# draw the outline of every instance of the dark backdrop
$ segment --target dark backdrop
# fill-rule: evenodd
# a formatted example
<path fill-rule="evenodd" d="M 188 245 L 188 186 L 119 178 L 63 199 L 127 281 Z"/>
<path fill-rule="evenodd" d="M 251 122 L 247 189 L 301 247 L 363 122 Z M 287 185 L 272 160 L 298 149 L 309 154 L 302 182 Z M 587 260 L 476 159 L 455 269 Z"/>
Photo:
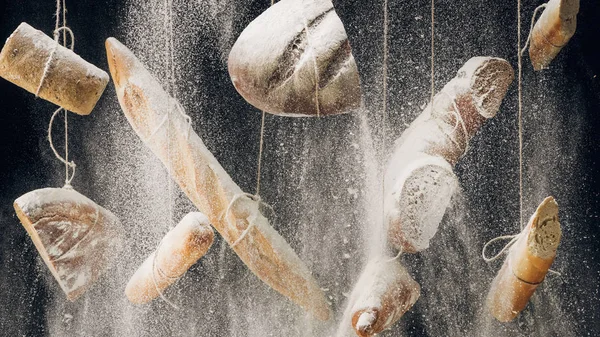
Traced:
<path fill-rule="evenodd" d="M 550 70 L 535 74 L 524 56 L 525 196 L 526 215 L 530 213 L 545 195 L 553 194 L 560 204 L 565 238 L 556 266 L 564 275 L 560 284 L 544 291 L 558 294 L 559 300 L 553 303 L 565 313 L 565 324 L 573 325 L 580 334 L 600 335 L 598 286 L 600 277 L 600 252 L 597 242 L 600 217 L 600 88 L 600 43 L 600 3 L 584 0 L 581 5 L 577 33 L 555 60 Z M 51 153 L 45 138 L 48 119 L 54 107 L 4 80 L 0 80 L 0 159 L 0 336 L 40 336 L 45 334 L 45 305 L 49 295 L 40 274 L 48 272 L 36 262 L 37 252 L 15 215 L 11 204 L 16 197 L 36 188 L 61 185 L 63 168 Z M 457 168 L 463 187 L 469 228 L 481 242 L 498 235 L 514 232 L 518 203 L 516 115 L 516 85 L 513 85 L 497 118 L 488 123 L 474 141 L 475 145 Z M 440 89 L 470 56 L 488 55 L 506 58 L 516 67 L 516 1 L 445 1 L 436 1 L 436 89 Z M 429 96 L 429 1 L 390 1 L 390 62 L 389 85 L 390 114 L 387 137 L 394 140 L 415 116 Z M 232 106 L 249 108 L 235 92 L 224 73 L 225 67 L 221 48 L 212 41 L 199 41 L 193 48 L 203 49 L 202 58 L 192 68 L 205 75 L 214 77 L 214 82 L 201 88 L 209 96 L 223 96 L 222 100 L 208 103 L 213 113 L 194 116 L 202 124 L 216 125 L 219 137 L 207 130 L 203 136 L 208 145 L 236 181 L 246 190 L 253 191 L 259 114 L 236 114 Z M 379 123 L 381 102 L 382 1 L 335 1 L 336 8 L 346 27 L 360 69 L 368 114 L 373 125 Z M 103 40 L 109 36 L 123 36 L 122 17 L 128 14 L 122 1 L 68 0 L 68 22 L 77 35 L 76 50 L 83 58 L 106 69 Z M 53 30 L 54 1 L 33 0 L 4 1 L 0 2 L 0 39 L 5 39 L 23 20 L 46 32 Z M 95 119 L 70 115 L 77 127 L 71 132 L 73 157 L 80 159 L 76 184 L 84 194 L 101 197 L 102 191 L 89 180 L 92 159 L 85 159 L 85 151 L 75 140 L 84 138 Z M 227 2 L 241 15 L 234 20 L 234 38 L 251 19 L 268 7 L 268 1 L 246 1 L 242 3 Z M 406 318 L 413 335 L 425 335 L 427 297 Z M 530 15 L 539 2 L 523 1 L 523 41 L 528 28 Z M 268 117 L 267 123 L 273 131 L 282 128 L 287 121 Z M 425 255 L 408 261 L 416 270 L 432 256 Z M 266 168 L 262 179 L 276 179 L 275 169 Z M 481 272 L 489 279 L 498 265 Z M 279 191 L 263 191 L 267 200 Z M 99 110 L 106 104 L 107 96 L 99 102 Z M 274 131 L 266 134 L 267 141 L 276 136 Z M 309 121 L 294 128 L 299 133 Z M 225 155 L 230 151 L 236 151 L 235 159 Z M 282 227 L 283 236 L 294 229 Z M 265 158 L 277 150 L 267 148 Z M 114 95 L 114 89 L 107 89 L 105 96 Z M 436 281 L 452 284 L 453 279 Z M 245 166 L 236 165 L 235 161 L 246 162 Z"/>

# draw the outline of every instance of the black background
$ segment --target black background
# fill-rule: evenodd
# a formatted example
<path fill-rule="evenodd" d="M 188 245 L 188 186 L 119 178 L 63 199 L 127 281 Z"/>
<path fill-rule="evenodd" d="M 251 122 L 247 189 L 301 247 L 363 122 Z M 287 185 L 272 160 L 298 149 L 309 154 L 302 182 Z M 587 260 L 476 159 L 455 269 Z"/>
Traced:
<path fill-rule="evenodd" d="M 600 79 L 600 2 L 583 0 L 581 4 L 577 33 L 554 61 L 551 68 L 541 73 L 533 73 L 527 55 L 523 59 L 524 101 L 525 214 L 530 214 L 545 195 L 554 195 L 559 202 L 565 239 L 555 266 L 564 276 L 539 290 L 544 294 L 553 294 L 557 300 L 539 304 L 550 307 L 528 309 L 535 313 L 507 326 L 496 325 L 499 335 L 561 335 L 557 327 L 566 326 L 572 335 L 600 335 L 600 251 L 597 243 L 600 219 Z M 62 185 L 63 168 L 51 153 L 46 140 L 47 123 L 54 106 L 5 81 L 0 79 L 0 331 L 3 336 L 41 336 L 47 334 L 45 305 L 52 297 L 42 275 L 48 271 L 36 261 L 38 253 L 14 214 L 12 203 L 18 196 L 37 188 Z M 225 13 L 234 13 L 232 38 L 219 45 L 219 27 L 213 27 L 214 41 L 204 32 L 194 44 L 183 46 L 195 58 L 194 63 L 179 64 L 180 74 L 196 73 L 212 82 L 197 82 L 195 77 L 180 75 L 178 87 L 199 87 L 193 94 L 207 113 L 190 113 L 207 145 L 243 190 L 252 191 L 254 187 L 260 114 L 247 105 L 229 82 L 224 55 L 247 23 L 269 6 L 268 1 L 225 1 L 221 9 Z M 495 236 L 514 232 L 518 215 L 518 149 L 516 131 L 516 81 L 512 86 L 497 117 L 489 122 L 475 138 L 469 153 L 456 168 L 464 189 L 465 223 L 473 244 L 449 246 L 452 251 L 464 249 L 472 251 L 459 255 L 475 259 L 483 242 Z M 516 68 L 516 1 L 445 1 L 436 1 L 436 90 L 440 89 L 470 56 L 485 55 L 504 57 Z M 417 116 L 429 96 L 429 1 L 390 1 L 389 120 L 385 134 L 388 139 L 396 139 L 408 123 Z M 361 73 L 366 109 L 357 113 L 366 113 L 372 126 L 381 122 L 382 1 L 356 1 L 334 1 L 336 9 L 346 27 Z M 122 24 L 128 12 L 123 1 L 68 0 L 68 24 L 76 34 L 76 51 L 85 59 L 107 71 L 103 42 L 107 36 L 125 37 L 128 28 Z M 338 117 L 336 128 L 350 122 L 348 116 L 333 117 L 320 121 L 293 121 L 268 115 L 263 180 L 272 183 L 260 193 L 285 215 L 295 212 L 284 197 L 287 182 L 299 176 L 279 172 L 289 167 L 276 160 L 282 156 L 274 144 L 300 136 L 308 127 L 315 136 L 327 128 L 323 123 Z M 487 285 L 498 266 L 469 261 L 468 267 L 449 264 L 450 272 L 441 267 L 445 257 L 434 255 L 445 249 L 433 247 L 428 252 L 406 260 L 424 287 L 439 288 L 439 292 L 467 285 L 472 277 Z M 74 183 L 81 192 L 102 203 L 105 188 L 94 183 L 94 155 L 77 140 L 92 141 L 103 134 L 92 132 L 97 114 L 115 108 L 114 90 L 111 83 L 90 117 L 72 116 L 71 151 L 79 166 Z M 411 335 L 480 335 L 471 319 L 479 308 L 465 304 L 480 295 L 473 294 L 454 301 L 462 318 L 450 323 L 427 314 L 429 306 L 437 306 L 434 297 L 424 294 L 411 313 L 406 315 L 403 328 Z M 0 39 L 7 38 L 22 20 L 49 34 L 54 27 L 54 2 L 35 0 L 2 1 L 0 5 Z M 523 0 L 523 42 L 526 37 L 532 11 L 540 3 Z M 303 243 L 293 228 L 282 226 L 279 230 L 298 249 Z M 329 139 L 326 146 L 333 157 L 348 144 L 342 139 Z M 441 239 L 460 240 L 461 228 L 457 227 Z M 186 25 L 185 20 L 175 20 L 175 30 Z M 326 269 L 316 272 L 320 281 L 326 278 Z M 185 7 L 202 12 L 202 5 Z M 485 292 L 485 288 L 475 287 L 472 292 Z M 350 285 L 355 276 L 344 276 Z M 381 140 L 380 127 L 373 134 Z M 225 331 L 208 335 L 229 335 Z M 314 167 L 311 173 L 316 174 L 320 167 Z M 546 317 L 541 311 L 554 313 Z"/>

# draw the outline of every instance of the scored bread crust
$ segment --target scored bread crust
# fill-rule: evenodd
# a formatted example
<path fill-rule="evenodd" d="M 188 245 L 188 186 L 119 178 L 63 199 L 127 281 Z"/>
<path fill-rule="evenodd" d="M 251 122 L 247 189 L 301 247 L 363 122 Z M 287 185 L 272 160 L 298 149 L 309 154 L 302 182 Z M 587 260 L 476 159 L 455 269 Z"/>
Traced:
<path fill-rule="evenodd" d="M 337 15 L 330 0 L 282 0 L 272 6 L 250 23 L 240 35 L 229 53 L 228 68 L 231 79 L 236 89 L 249 103 L 262 110 L 274 114 L 288 116 L 321 116 L 345 113 L 360 106 L 361 100 L 361 92 L 359 74 L 343 24 Z"/>

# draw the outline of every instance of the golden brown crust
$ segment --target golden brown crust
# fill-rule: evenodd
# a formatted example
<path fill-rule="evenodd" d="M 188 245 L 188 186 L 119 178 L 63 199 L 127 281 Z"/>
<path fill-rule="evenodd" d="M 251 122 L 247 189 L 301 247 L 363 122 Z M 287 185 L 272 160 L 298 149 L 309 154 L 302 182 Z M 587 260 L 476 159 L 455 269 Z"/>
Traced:
<path fill-rule="evenodd" d="M 39 92 L 39 97 L 49 101 L 77 114 L 84 115 L 90 114 L 104 90 L 109 80 L 108 74 L 84 60 L 72 51 L 59 45 L 53 56 L 47 73 Z M 0 76 L 32 93 L 36 93 L 41 82 L 46 64 L 55 46 L 55 41 L 40 31 L 23 22 L 8 39 L 0 54 Z"/>
<path fill-rule="evenodd" d="M 547 67 L 560 51 L 565 46 L 576 31 L 577 19 L 577 15 L 579 8 L 579 0 L 550 0 L 533 28 L 529 50 L 530 58 L 533 66 L 535 70 L 540 70 Z"/>
<path fill-rule="evenodd" d="M 508 322 L 515 318 L 526 306 L 538 285 L 543 281 L 554 260 L 560 239 L 560 225 L 558 221 L 558 206 L 552 197 L 548 197 L 540 205 L 534 214 L 514 245 L 510 248 L 508 256 L 505 260 L 502 267 L 492 282 L 487 300 L 487 306 L 494 317 L 499 321 Z M 539 228 L 547 224 L 547 222 L 552 222 L 547 229 Z M 544 234 L 544 238 L 535 236 Z"/>
<path fill-rule="evenodd" d="M 141 304 L 149 302 L 159 296 L 159 292 L 163 291 L 180 277 L 207 252 L 214 240 L 214 232 L 205 216 L 200 213 L 190 213 L 173 229 L 167 233 L 156 250 L 148 257 L 131 278 L 126 287 L 125 294 L 132 303 Z"/>

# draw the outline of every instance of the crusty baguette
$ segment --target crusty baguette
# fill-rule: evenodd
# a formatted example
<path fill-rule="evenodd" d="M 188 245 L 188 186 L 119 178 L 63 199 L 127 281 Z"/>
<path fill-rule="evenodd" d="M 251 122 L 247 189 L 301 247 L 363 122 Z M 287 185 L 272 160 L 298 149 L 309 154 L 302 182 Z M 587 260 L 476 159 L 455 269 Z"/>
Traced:
<path fill-rule="evenodd" d="M 319 319 L 325 320 L 329 319 L 329 307 L 322 292 L 308 269 L 288 244 L 270 225 L 259 209 L 259 202 L 246 196 L 225 171 L 207 148 L 182 115 L 177 112 L 176 101 L 167 94 L 131 51 L 114 38 L 109 38 L 106 43 L 109 65 L 121 107 L 131 125 L 138 135 L 163 163 L 173 178 L 192 202 L 207 216 L 212 224 L 253 273 L 270 286 L 299 305 Z"/>
<path fill-rule="evenodd" d="M 231 50 L 228 61 L 229 74 L 236 89 L 249 103 L 260 109 L 273 114 L 292 116 L 307 116 L 328 115 L 345 113 L 360 106 L 361 98 L 360 81 L 357 68 L 344 27 L 329 0 L 281 0 L 272 6 L 250 23 L 237 40 Z"/>
<path fill-rule="evenodd" d="M 206 216 L 198 212 L 193 212 L 186 215 L 177 226 L 168 232 L 162 240 L 159 246 L 143 263 L 137 270 L 128 283 L 125 292 L 127 297 L 132 303 L 141 304 L 146 303 L 154 299 L 184 273 L 205 254 L 213 243 L 214 232 Z"/>
<path fill-rule="evenodd" d="M 122 229 L 118 218 L 110 212 L 71 188 L 44 188 L 27 193 L 15 200 L 14 207 L 19 219 L 31 238 L 43 260 L 50 270 L 69 300 L 74 301 L 90 287 L 113 260 L 120 247 Z"/>
<path fill-rule="evenodd" d="M 358 336 L 365 337 L 372 336 L 390 327 L 404 315 L 416 302 L 420 295 L 420 286 L 409 274 L 399 261 L 379 258 L 369 261 L 353 290 L 349 304 L 351 306 L 352 326 Z"/>
<path fill-rule="evenodd" d="M 513 69 L 508 62 L 502 59 L 489 57 L 475 57 L 470 59 L 434 98 L 421 114 L 403 133 L 396 143 L 386 171 L 385 208 L 389 242 L 396 248 L 408 252 L 416 252 L 427 248 L 437 229 L 454 192 L 459 186 L 452 168 L 465 152 L 469 141 L 486 119 L 492 118 L 498 110 L 510 84 L 514 77 Z"/>
<path fill-rule="evenodd" d="M 553 197 L 547 197 L 538 207 L 516 242 L 509 250 L 509 254 L 493 281 L 488 294 L 487 305 L 493 316 L 499 321 L 507 322 L 513 319 L 524 309 L 535 290 L 544 279 L 555 258 L 557 249 L 561 238 L 561 230 L 558 215 L 558 206 Z"/>
<path fill-rule="evenodd" d="M 47 73 L 39 92 L 39 97 L 49 101 L 77 114 L 84 115 L 90 114 L 104 90 L 109 80 L 107 73 L 86 61 L 72 51 L 60 45 L 56 46 L 56 42 L 42 32 L 23 22 L 18 27 L 8 39 L 0 53 L 0 76 L 30 92 L 35 94 L 42 80 L 46 64 L 54 48 L 56 48 Z"/>
<path fill-rule="evenodd" d="M 577 16 L 579 9 L 579 0 L 550 0 L 533 28 L 530 44 L 529 53 L 531 62 L 535 70 L 540 70 L 547 67 L 575 33 L 577 24 Z"/>

